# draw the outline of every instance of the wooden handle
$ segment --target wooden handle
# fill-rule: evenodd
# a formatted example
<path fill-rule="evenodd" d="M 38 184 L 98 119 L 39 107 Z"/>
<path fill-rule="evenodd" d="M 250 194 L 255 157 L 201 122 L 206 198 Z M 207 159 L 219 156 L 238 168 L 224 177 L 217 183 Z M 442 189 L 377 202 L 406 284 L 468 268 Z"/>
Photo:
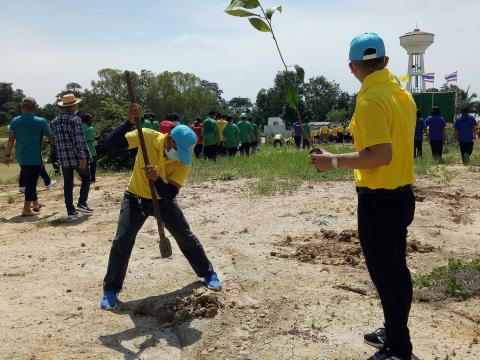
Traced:
<path fill-rule="evenodd" d="M 156 190 L 153 181 L 149 179 L 149 186 L 153 204 L 154 214 L 156 218 L 160 238 L 160 242 L 159 247 L 160 247 L 161 257 L 166 258 L 171 256 L 172 252 L 171 246 L 169 240 L 166 238 L 160 212 L 159 203 L 158 205 Z M 145 140 L 141 123 L 140 117 L 136 119 L 135 124 L 137 131 L 144 162 L 145 166 L 150 165 Z M 126 80 L 129 99 L 130 103 L 136 103 L 135 95 L 132 83 L 131 75 L 129 71 L 125 71 L 124 75 Z"/>

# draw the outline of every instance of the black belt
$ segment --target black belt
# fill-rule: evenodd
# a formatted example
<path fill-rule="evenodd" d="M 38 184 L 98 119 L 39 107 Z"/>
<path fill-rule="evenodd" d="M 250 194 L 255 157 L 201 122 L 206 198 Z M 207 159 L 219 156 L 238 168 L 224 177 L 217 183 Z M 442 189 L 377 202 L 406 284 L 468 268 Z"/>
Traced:
<path fill-rule="evenodd" d="M 403 186 L 393 189 L 382 189 L 384 188 L 376 189 L 371 189 L 367 187 L 356 187 L 357 194 L 371 193 L 376 194 L 385 193 L 389 193 L 408 192 L 413 190 L 411 189 L 413 189 L 411 184 Z"/>

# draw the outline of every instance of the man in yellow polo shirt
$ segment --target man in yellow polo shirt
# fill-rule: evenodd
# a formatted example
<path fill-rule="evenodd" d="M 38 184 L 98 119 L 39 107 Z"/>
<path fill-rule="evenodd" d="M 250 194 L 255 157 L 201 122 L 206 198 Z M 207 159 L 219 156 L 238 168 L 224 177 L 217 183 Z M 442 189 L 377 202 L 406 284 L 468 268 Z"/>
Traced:
<path fill-rule="evenodd" d="M 226 115 L 217 114 L 216 119 L 216 120 L 218 127 L 219 133 L 219 137 L 218 154 L 221 155 L 225 155 L 226 153 L 226 144 L 223 132 L 224 129 L 228 123 L 226 119 Z"/>
<path fill-rule="evenodd" d="M 354 172 L 358 196 L 358 233 L 368 269 L 373 282 L 377 289 L 383 307 L 385 327 L 365 335 L 365 342 L 380 350 L 368 360 L 408 360 L 413 359 L 409 330 L 407 325 L 412 298 L 412 284 L 409 270 L 406 263 L 406 247 L 407 229 L 414 217 L 415 203 L 412 186 L 415 181 L 413 158 L 413 143 L 416 120 L 416 106 L 411 94 L 402 88 L 391 71 L 386 68 L 389 59 L 385 55 L 385 49 L 383 41 L 377 34 L 365 33 L 352 40 L 350 50 L 350 70 L 363 85 L 357 96 L 355 113 L 350 124 L 350 130 L 353 135 L 356 152 L 338 155 L 327 153 L 311 155 L 311 161 L 319 171 L 334 169 L 339 167 L 355 169 Z"/>
<path fill-rule="evenodd" d="M 191 168 L 191 152 L 197 141 L 197 137 L 193 130 L 184 125 L 178 125 L 167 134 L 163 134 L 150 129 L 143 129 L 147 151 L 152 165 L 145 167 L 137 130 L 132 131 L 132 126 L 140 115 L 140 106 L 130 103 L 128 119 L 110 133 L 106 140 L 107 148 L 118 151 L 139 148 L 132 175 L 123 199 L 116 234 L 111 248 L 107 272 L 103 283 L 104 293 L 101 303 L 101 308 L 107 310 L 115 309 L 118 303 L 117 294 L 121 291 L 126 274 L 130 256 L 137 234 L 149 216 L 154 216 L 152 199 L 148 179 L 154 181 L 155 188 L 160 200 L 158 200 L 162 220 L 170 233 L 175 239 L 180 249 L 194 270 L 197 276 L 204 279 L 208 288 L 215 290 L 220 290 L 222 285 L 198 238 L 193 234 L 176 200 L 177 195 L 180 189 L 185 183 Z"/>

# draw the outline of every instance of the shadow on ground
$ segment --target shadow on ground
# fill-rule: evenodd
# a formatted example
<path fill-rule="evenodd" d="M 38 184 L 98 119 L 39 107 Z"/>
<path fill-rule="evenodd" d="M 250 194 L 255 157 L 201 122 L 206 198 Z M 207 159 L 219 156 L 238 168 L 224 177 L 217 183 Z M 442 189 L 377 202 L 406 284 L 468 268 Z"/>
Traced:
<path fill-rule="evenodd" d="M 193 291 L 203 286 L 202 282 L 195 282 L 179 290 L 169 293 L 128 302 L 120 304 L 119 309 L 114 312 L 119 315 L 129 315 L 134 324 L 133 328 L 124 331 L 109 335 L 104 335 L 99 337 L 100 341 L 107 347 L 118 352 L 123 354 L 125 360 L 129 360 L 138 359 L 144 351 L 156 346 L 163 338 L 168 345 L 179 349 L 193 344 L 200 340 L 202 333 L 198 330 L 190 327 L 191 319 L 185 319 L 180 321 L 175 317 L 174 308 L 174 302 L 192 295 Z M 147 337 L 143 342 L 135 346 L 139 350 L 133 351 L 124 346 L 121 342 L 129 342 L 141 337 Z"/>

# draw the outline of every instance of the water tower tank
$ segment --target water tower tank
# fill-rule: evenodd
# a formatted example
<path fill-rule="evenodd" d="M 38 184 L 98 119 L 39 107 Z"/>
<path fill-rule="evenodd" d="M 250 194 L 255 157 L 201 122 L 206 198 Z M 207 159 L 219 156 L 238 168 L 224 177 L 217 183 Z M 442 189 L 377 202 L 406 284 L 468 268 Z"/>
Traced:
<path fill-rule="evenodd" d="M 408 90 L 412 92 L 421 92 L 426 90 L 425 83 L 423 76 L 425 74 L 424 55 L 427 48 L 434 43 L 434 34 L 426 32 L 420 31 L 420 29 L 416 29 L 400 37 L 400 43 L 402 47 L 406 49 L 409 56 L 408 73 L 409 77 L 409 81 L 407 85 Z"/>

